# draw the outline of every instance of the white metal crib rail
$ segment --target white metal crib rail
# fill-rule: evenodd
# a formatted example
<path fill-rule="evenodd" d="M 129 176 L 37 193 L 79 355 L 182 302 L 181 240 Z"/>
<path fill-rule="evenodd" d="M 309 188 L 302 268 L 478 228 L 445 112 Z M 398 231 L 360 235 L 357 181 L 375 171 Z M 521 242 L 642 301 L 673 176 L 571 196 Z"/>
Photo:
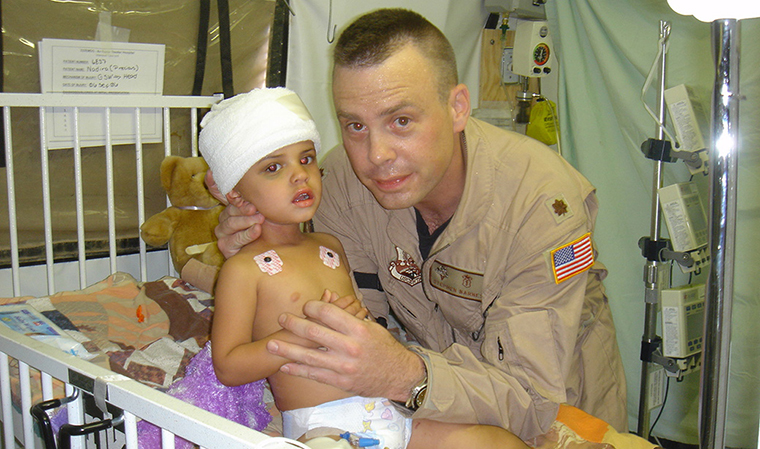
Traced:
<path fill-rule="evenodd" d="M 65 383 L 67 394 L 77 388 L 94 396 L 97 403 L 100 399 L 123 413 L 125 432 L 126 449 L 138 449 L 137 418 L 144 419 L 162 429 L 162 448 L 169 449 L 174 448 L 174 434 L 205 448 L 257 448 L 269 438 L 265 435 L 169 396 L 155 391 L 146 386 L 80 359 L 29 337 L 20 335 L 0 325 L 0 399 L 2 403 L 3 431 L 4 435 L 3 448 L 17 447 L 14 441 L 13 406 L 11 396 L 10 362 L 14 359 L 18 361 L 21 387 L 21 404 L 15 404 L 22 409 L 23 447 L 35 448 L 34 424 L 28 411 L 32 401 L 32 386 L 41 382 L 42 400 L 48 400 L 53 398 L 53 382 L 57 380 Z M 79 424 L 85 423 L 80 394 L 79 399 L 67 405 L 70 423 Z M 72 441 L 72 447 L 84 447 L 84 436 L 76 436 Z M 31 376 L 31 370 L 38 370 L 44 373 L 39 381 Z"/>
<path fill-rule="evenodd" d="M 163 112 L 163 139 L 165 156 L 171 154 L 171 136 L 170 109 L 186 109 L 190 111 L 191 147 L 193 157 L 197 155 L 197 109 L 206 108 L 221 100 L 221 96 L 171 96 L 149 95 L 89 94 L 34 94 L 0 93 L 0 105 L 3 109 L 7 187 L 8 191 L 11 267 L 14 297 L 20 295 L 18 230 L 17 225 L 13 141 L 12 126 L 12 107 L 35 107 L 39 108 L 44 234 L 48 289 L 48 295 L 56 291 L 54 265 L 50 187 L 46 126 L 46 110 L 56 107 L 73 108 L 73 144 L 79 278 L 79 289 L 88 285 L 87 277 L 84 229 L 82 179 L 82 159 L 79 112 L 80 108 L 105 108 L 105 143 L 109 257 L 111 274 L 116 271 L 116 236 L 114 216 L 114 181 L 113 148 L 111 125 L 111 109 L 133 108 L 134 112 L 134 126 L 135 158 L 137 182 L 138 219 L 137 226 L 145 220 L 142 129 L 140 110 L 147 108 L 160 108 Z M 145 243 L 139 239 L 140 280 L 147 281 L 147 261 Z"/>
<path fill-rule="evenodd" d="M 65 384 L 65 394 L 81 391 L 103 400 L 123 413 L 125 431 L 123 437 L 128 448 L 138 448 L 136 419 L 146 420 L 162 428 L 163 448 L 174 448 L 174 433 L 202 446 L 210 448 L 255 447 L 256 443 L 266 439 L 264 435 L 154 390 L 133 380 L 116 375 L 112 372 L 0 326 L 0 399 L 2 407 L 3 448 L 14 448 L 17 441 L 27 448 L 40 447 L 30 410 L 33 390 L 40 392 L 43 401 L 53 399 L 54 385 Z M 114 189 L 113 141 L 111 135 L 111 108 L 131 108 L 134 112 L 134 137 L 138 215 L 135 227 L 145 220 L 141 111 L 145 108 L 157 108 L 162 111 L 164 155 L 171 154 L 171 110 L 184 109 L 190 112 L 191 155 L 197 156 L 197 135 L 198 109 L 207 108 L 221 100 L 221 96 L 193 97 L 142 95 L 41 94 L 0 93 L 0 103 L 2 107 L 8 198 L 11 275 L 14 296 L 21 295 L 17 210 L 15 184 L 17 175 L 14 171 L 14 138 L 11 125 L 15 108 L 38 108 L 43 209 L 45 263 L 48 295 L 56 291 L 55 275 L 61 266 L 54 261 L 52 228 L 50 173 L 45 122 L 47 110 L 57 107 L 73 108 L 73 145 L 76 216 L 78 288 L 88 287 L 88 263 L 85 245 L 79 110 L 83 108 L 105 108 L 105 145 L 108 233 L 109 273 L 117 272 Z M 86 420 L 81 393 L 78 399 L 68 404 L 69 424 L 82 424 Z M 147 282 L 147 252 L 144 242 L 139 239 L 139 279 Z M 20 402 L 13 404 L 11 384 L 17 380 Z M 72 447 L 84 447 L 85 436 L 77 436 L 72 441 Z M 19 375 L 11 377 L 11 366 L 17 366 Z"/>

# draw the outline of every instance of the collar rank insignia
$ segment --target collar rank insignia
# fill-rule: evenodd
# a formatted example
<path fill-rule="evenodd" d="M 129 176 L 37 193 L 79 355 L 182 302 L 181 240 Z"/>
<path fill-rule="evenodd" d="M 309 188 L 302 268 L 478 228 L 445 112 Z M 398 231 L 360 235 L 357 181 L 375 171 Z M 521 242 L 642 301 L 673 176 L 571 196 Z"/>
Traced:
<path fill-rule="evenodd" d="M 561 216 L 566 214 L 568 210 L 568 207 L 564 200 L 558 199 L 556 199 L 552 206 L 556 215 Z"/>
<path fill-rule="evenodd" d="M 573 211 L 563 194 L 559 194 L 552 197 L 544 203 L 557 224 L 561 223 L 574 215 Z"/>

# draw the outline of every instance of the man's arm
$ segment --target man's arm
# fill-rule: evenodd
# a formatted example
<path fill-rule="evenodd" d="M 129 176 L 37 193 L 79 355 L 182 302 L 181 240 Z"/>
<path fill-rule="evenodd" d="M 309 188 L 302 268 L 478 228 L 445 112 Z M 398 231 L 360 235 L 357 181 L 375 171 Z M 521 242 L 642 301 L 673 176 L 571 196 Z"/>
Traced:
<path fill-rule="evenodd" d="M 476 422 L 504 427 L 526 440 L 548 430 L 555 418 L 560 402 L 577 405 L 581 391 L 579 383 L 583 368 L 577 340 L 584 332 L 583 307 L 587 274 L 583 273 L 568 281 L 558 288 L 547 285 L 530 286 L 529 271 L 525 271 L 504 288 L 489 309 L 479 338 L 480 347 L 478 352 L 462 344 L 453 344 L 440 353 L 422 348 L 416 350 L 425 357 L 431 380 L 423 407 L 415 414 L 415 418 L 439 419 L 456 422 Z M 607 354 L 597 354 L 601 359 Z"/>
<path fill-rule="evenodd" d="M 408 398 L 413 388 L 425 375 L 425 367 L 421 357 L 401 344 L 382 326 L 373 322 L 359 319 L 329 303 L 312 301 L 305 305 L 304 312 L 308 319 L 300 318 L 290 314 L 283 314 L 279 321 L 280 325 L 297 336 L 311 340 L 327 350 L 313 349 L 277 339 L 270 340 L 266 347 L 274 354 L 295 362 L 282 365 L 281 370 L 290 374 L 313 379 L 362 396 L 373 397 L 384 397 L 404 403 Z"/>

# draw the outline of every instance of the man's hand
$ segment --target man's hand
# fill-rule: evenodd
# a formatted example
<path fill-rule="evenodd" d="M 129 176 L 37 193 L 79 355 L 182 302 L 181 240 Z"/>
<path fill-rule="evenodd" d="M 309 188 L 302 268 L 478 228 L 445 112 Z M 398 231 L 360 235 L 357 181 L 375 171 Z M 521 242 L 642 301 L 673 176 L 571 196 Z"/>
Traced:
<path fill-rule="evenodd" d="M 217 245 L 224 256 L 228 258 L 236 254 L 242 247 L 258 238 L 261 233 L 261 224 L 265 219 L 257 210 L 254 205 L 242 199 L 236 191 L 229 192 L 226 197 L 221 194 L 210 170 L 208 170 L 205 177 L 205 182 L 211 194 L 226 206 L 225 210 L 219 215 L 219 223 L 215 229 L 215 234 L 218 240 Z"/>
<path fill-rule="evenodd" d="M 282 366 L 281 371 L 290 374 L 319 381 L 358 395 L 369 397 L 384 397 L 403 402 L 407 400 L 412 389 L 424 376 L 424 364 L 419 356 L 403 346 L 382 326 L 373 322 L 357 318 L 334 304 L 322 301 L 310 301 L 303 307 L 306 319 L 290 314 L 280 315 L 279 324 L 294 334 L 317 343 L 322 349 L 313 349 L 275 339 L 268 341 L 267 348 L 270 352 L 293 361 Z"/>

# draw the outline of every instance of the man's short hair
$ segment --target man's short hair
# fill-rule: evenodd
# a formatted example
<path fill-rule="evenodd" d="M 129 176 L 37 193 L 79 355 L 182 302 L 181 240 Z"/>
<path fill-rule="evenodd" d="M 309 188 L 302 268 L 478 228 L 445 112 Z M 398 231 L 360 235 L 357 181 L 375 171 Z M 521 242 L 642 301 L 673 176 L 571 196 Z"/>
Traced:
<path fill-rule="evenodd" d="M 358 18 L 342 32 L 336 43 L 333 56 L 335 67 L 356 68 L 367 67 L 380 64 L 406 45 L 413 44 L 434 64 L 440 86 L 439 90 L 443 100 L 446 101 L 451 88 L 458 84 L 458 77 L 455 54 L 449 41 L 439 29 L 418 13 L 400 8 L 391 8 L 372 11 Z"/>

